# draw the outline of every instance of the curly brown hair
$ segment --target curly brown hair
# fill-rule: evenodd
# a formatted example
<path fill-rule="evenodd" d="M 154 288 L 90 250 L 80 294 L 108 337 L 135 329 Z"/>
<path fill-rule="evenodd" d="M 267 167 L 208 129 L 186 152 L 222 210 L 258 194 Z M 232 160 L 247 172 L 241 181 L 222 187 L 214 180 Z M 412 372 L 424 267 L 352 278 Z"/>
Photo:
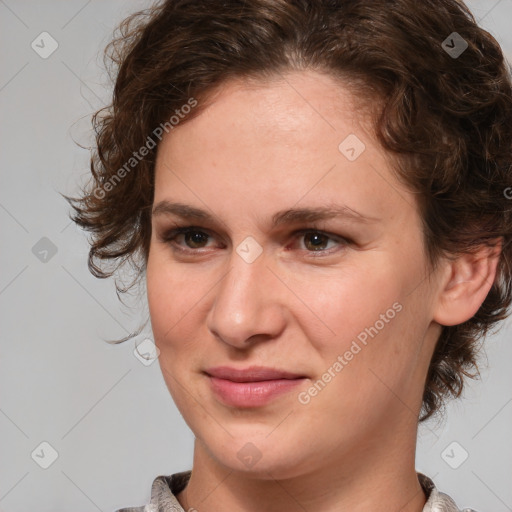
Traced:
<path fill-rule="evenodd" d="M 512 91 L 509 67 L 496 40 L 478 25 L 467 7 L 458 0 L 230 0 L 168 0 L 124 19 L 105 53 L 116 80 L 112 104 L 93 115 L 97 143 L 91 159 L 92 180 L 76 199 L 65 196 L 74 210 L 72 220 L 92 234 L 88 265 L 95 277 L 108 278 L 127 260 L 136 269 L 135 280 L 126 288 L 115 287 L 125 293 L 144 273 L 150 246 L 155 158 L 162 132 L 173 130 L 177 118 L 182 123 L 196 116 L 206 104 L 207 96 L 229 78 L 270 78 L 290 70 L 312 69 L 342 78 L 355 95 L 372 108 L 375 133 L 383 147 L 393 153 L 396 176 L 419 196 L 426 252 L 433 269 L 440 256 L 460 255 L 501 240 L 502 248 L 495 281 L 476 315 L 461 325 L 444 327 L 436 346 L 425 383 L 421 422 L 443 407 L 445 397 L 461 395 L 464 378 L 478 376 L 477 357 L 479 341 L 499 321 L 506 317 L 512 300 L 512 274 L 510 266 L 512 228 L 509 190 L 512 183 Z M 107 271 L 96 264 L 110 259 L 115 268 Z"/>

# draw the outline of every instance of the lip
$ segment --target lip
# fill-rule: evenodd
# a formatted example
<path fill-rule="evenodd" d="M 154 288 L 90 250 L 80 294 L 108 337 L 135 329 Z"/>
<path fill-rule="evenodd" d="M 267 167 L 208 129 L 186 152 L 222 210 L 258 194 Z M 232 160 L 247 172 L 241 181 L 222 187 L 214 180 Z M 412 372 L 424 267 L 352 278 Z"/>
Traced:
<path fill-rule="evenodd" d="M 211 388 L 218 398 L 227 405 L 246 408 L 263 406 L 279 396 L 292 390 L 306 379 L 305 375 L 300 375 L 281 370 L 258 366 L 254 366 L 244 369 L 239 369 L 223 366 L 208 369 L 204 372 L 208 376 Z"/>
<path fill-rule="evenodd" d="M 281 370 L 259 366 L 253 366 L 243 369 L 238 369 L 226 366 L 220 366 L 207 369 L 205 372 L 210 376 L 235 382 L 255 382 L 272 380 L 304 378 L 305 376 Z"/>

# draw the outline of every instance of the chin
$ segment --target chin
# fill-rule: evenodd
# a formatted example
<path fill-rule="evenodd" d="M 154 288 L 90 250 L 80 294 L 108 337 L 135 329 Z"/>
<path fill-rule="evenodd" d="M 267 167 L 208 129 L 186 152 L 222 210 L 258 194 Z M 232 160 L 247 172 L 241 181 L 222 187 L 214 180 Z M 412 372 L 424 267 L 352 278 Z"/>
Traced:
<path fill-rule="evenodd" d="M 229 439 L 226 444 L 211 446 L 207 446 L 207 450 L 214 459 L 228 470 L 244 474 L 251 478 L 255 478 L 263 480 L 286 479 L 298 476 L 311 470 L 313 453 L 300 455 L 296 448 L 302 444 L 298 442 L 289 442 L 289 446 L 283 446 L 282 442 L 277 438 L 273 441 L 265 438 L 265 436 L 253 436 L 247 435 L 242 438 Z"/>

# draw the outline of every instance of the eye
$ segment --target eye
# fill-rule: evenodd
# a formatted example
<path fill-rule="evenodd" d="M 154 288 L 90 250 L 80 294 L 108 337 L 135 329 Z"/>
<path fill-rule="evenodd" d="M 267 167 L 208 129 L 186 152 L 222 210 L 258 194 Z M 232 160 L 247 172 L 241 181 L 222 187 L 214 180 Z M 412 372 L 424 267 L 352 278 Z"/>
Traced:
<path fill-rule="evenodd" d="M 193 226 L 187 226 L 173 229 L 165 233 L 161 236 L 161 241 L 168 243 L 172 243 L 172 245 L 180 247 L 183 250 L 192 249 L 190 250 L 205 248 L 210 236 L 209 234 L 202 230 Z M 180 243 L 181 242 L 185 242 L 185 247 Z"/>
<path fill-rule="evenodd" d="M 331 254 L 342 249 L 350 243 L 349 240 L 340 236 L 327 233 L 317 229 L 309 229 L 298 230 L 292 234 L 293 239 L 292 249 L 297 249 L 313 256 L 312 252 L 319 256 L 326 254 Z M 160 241 L 172 245 L 173 249 L 185 253 L 200 253 L 202 249 L 214 248 L 214 245 L 208 245 L 212 237 L 207 231 L 196 226 L 183 226 L 172 229 L 159 236 Z"/>
<path fill-rule="evenodd" d="M 306 251 L 311 252 L 332 252 L 331 249 L 337 245 L 347 245 L 348 241 L 342 237 L 334 236 L 318 230 L 303 230 L 296 233 L 300 238 Z M 330 242 L 331 246 L 329 247 Z"/>
<path fill-rule="evenodd" d="M 209 235 L 203 232 L 191 230 L 183 233 L 182 232 L 186 245 L 191 248 L 199 248 L 203 247 L 203 245 L 207 243 Z"/>

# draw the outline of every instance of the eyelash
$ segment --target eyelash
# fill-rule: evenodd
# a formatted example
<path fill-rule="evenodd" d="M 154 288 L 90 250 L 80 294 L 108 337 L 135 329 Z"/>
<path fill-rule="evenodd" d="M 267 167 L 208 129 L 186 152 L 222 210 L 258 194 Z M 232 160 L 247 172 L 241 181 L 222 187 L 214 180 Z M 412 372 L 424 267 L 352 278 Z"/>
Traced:
<path fill-rule="evenodd" d="M 177 246 L 175 241 L 178 236 L 190 233 L 200 233 L 206 235 L 211 238 L 211 236 L 207 230 L 197 226 L 183 226 L 171 229 L 160 236 L 160 241 L 168 244 L 177 249 L 174 250 L 187 254 L 192 254 L 201 252 L 204 249 L 208 249 L 207 247 L 203 247 L 195 249 L 191 248 L 184 249 L 183 247 Z M 295 238 L 309 234 L 316 234 L 327 237 L 328 241 L 332 241 L 336 242 L 343 247 L 352 243 L 352 241 L 347 238 L 343 237 L 323 231 L 312 226 L 311 228 L 298 230 L 292 234 Z M 332 248 L 317 251 L 302 249 L 300 250 L 308 253 L 308 257 L 322 257 L 322 255 L 331 255 L 333 252 Z"/>

